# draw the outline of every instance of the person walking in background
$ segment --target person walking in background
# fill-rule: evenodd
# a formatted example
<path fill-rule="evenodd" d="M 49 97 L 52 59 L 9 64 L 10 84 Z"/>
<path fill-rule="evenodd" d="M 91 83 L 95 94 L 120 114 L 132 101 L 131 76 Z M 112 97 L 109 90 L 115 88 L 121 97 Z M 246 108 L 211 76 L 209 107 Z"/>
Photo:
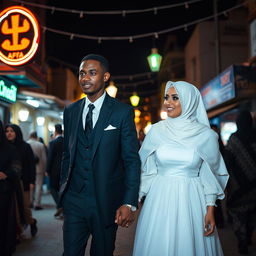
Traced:
<path fill-rule="evenodd" d="M 140 148 L 143 142 L 145 137 L 145 133 L 144 133 L 143 129 L 140 129 L 138 135 L 139 148 Z"/>
<path fill-rule="evenodd" d="M 43 208 L 41 204 L 42 192 L 42 188 L 44 180 L 46 167 L 46 153 L 45 149 L 44 144 L 38 141 L 38 137 L 36 132 L 35 131 L 30 134 L 29 140 L 26 142 L 30 144 L 30 145 L 33 151 L 35 157 L 36 169 L 36 176 L 35 189 L 32 193 L 31 199 L 31 203 L 34 207 L 35 210 L 42 210 Z M 34 203 L 33 201 L 34 198 Z"/>
<path fill-rule="evenodd" d="M 215 210 L 215 216 L 216 226 L 219 228 L 223 228 L 225 223 L 221 200 L 216 200 L 216 206 L 217 206 Z M 211 124 L 210 126 L 218 135 L 219 149 L 225 163 L 225 147 L 221 139 L 221 137 L 219 129 L 217 125 L 215 124 Z"/>
<path fill-rule="evenodd" d="M 76 102 L 65 108 L 64 113 L 64 149 L 62 165 L 60 192 L 64 215 L 64 224 L 63 228 L 64 240 L 64 256 L 83 256 L 89 235 L 92 235 L 91 248 L 91 255 L 98 256 L 113 256 L 117 226 L 128 227 L 133 221 L 137 203 L 140 178 L 140 161 L 138 153 L 138 143 L 136 130 L 134 122 L 134 111 L 132 107 L 109 96 L 105 90 L 105 84 L 110 80 L 109 66 L 108 62 L 102 55 L 90 54 L 82 59 L 79 69 L 79 83 L 87 97 Z"/>
<path fill-rule="evenodd" d="M 23 135 L 21 130 L 19 126 L 15 124 L 7 124 L 5 127 L 5 132 L 7 139 L 15 148 L 20 165 L 21 172 L 21 176 L 23 191 L 24 211 L 26 223 L 30 225 L 31 236 L 35 236 L 38 230 L 37 225 L 37 220 L 32 217 L 32 212 L 30 206 L 31 203 L 30 198 L 30 190 L 33 190 L 35 185 L 35 163 L 34 159 L 35 159 L 31 146 L 23 140 Z"/>
<path fill-rule="evenodd" d="M 15 154 L 15 148 L 11 144 L 7 142 L 3 126 L 1 119 L 0 122 L 0 184 L 0 256 L 10 256 L 15 251 L 16 247 L 16 236 L 17 224 L 16 211 L 19 215 L 20 223 L 25 225 L 24 212 L 23 199 L 22 192 L 20 184 L 20 175 L 19 170 L 17 163 L 17 157 Z"/>
<path fill-rule="evenodd" d="M 57 210 L 54 216 L 57 217 L 62 213 L 62 209 L 59 204 L 59 194 L 58 196 L 60 179 L 61 165 L 62 155 L 64 148 L 64 139 L 62 135 L 62 125 L 60 124 L 56 124 L 55 126 L 54 139 L 49 143 L 49 147 L 46 172 L 49 178 L 50 184 L 50 191 L 53 198 L 56 204 Z"/>
<path fill-rule="evenodd" d="M 252 117 L 250 111 L 244 110 L 239 112 L 236 121 L 237 131 L 231 135 L 227 143 L 226 150 L 226 161 L 230 176 L 230 181 L 227 188 L 227 208 L 232 218 L 233 229 L 238 241 L 238 249 L 240 254 L 248 254 L 248 247 L 251 243 L 253 232 L 255 228 L 256 214 L 256 146 L 255 137 L 253 136 Z"/>
<path fill-rule="evenodd" d="M 182 81 L 174 82 L 168 81 L 165 88 L 164 105 L 168 115 L 167 119 L 152 125 L 146 136 L 139 153 L 142 165 L 141 182 L 139 196 L 139 200 L 144 196 L 146 196 L 140 213 L 136 231 L 133 256 L 175 256 L 188 256 L 192 255 L 209 256 L 219 256 L 223 255 L 215 224 L 214 214 L 215 200 L 224 198 L 224 190 L 229 177 L 223 159 L 219 150 L 218 136 L 210 127 L 205 108 L 199 90 L 191 84 Z"/>

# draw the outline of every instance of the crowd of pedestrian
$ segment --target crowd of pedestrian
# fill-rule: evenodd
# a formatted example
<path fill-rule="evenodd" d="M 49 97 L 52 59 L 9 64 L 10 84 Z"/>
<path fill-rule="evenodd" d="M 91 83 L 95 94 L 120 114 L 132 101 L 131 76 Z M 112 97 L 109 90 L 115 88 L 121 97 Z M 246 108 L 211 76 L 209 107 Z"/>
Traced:
<path fill-rule="evenodd" d="M 38 220 L 33 217 L 33 210 L 44 210 L 41 202 L 44 180 L 46 176 L 49 176 L 50 182 L 57 184 L 59 175 L 61 160 L 62 150 L 62 146 L 59 145 L 57 154 L 52 152 L 52 147 L 50 147 L 51 157 L 47 157 L 48 148 L 39 139 L 35 131 L 31 132 L 29 139 L 25 142 L 20 126 L 12 123 L 4 124 L 0 121 L 0 208 L 0 256 L 10 256 L 15 252 L 16 246 L 24 240 L 24 232 L 28 227 L 32 238 L 37 235 L 38 229 L 37 224 Z M 62 138 L 62 132 L 61 125 L 57 123 L 55 135 L 52 140 L 51 145 Z M 54 215 L 57 217 L 61 215 L 60 208 L 59 213 Z M 58 194 L 58 187 L 56 187 L 55 193 Z M 62 139 L 59 144 L 63 143 Z M 58 160 L 55 159 L 57 155 Z"/>

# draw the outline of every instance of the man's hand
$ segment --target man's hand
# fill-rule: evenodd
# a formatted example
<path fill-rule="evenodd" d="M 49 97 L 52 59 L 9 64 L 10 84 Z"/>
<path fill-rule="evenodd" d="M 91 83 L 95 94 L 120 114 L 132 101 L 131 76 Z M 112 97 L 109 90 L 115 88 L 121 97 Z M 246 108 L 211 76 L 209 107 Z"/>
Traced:
<path fill-rule="evenodd" d="M 116 213 L 115 222 L 116 224 L 123 227 L 127 227 L 128 228 L 130 224 L 131 225 L 135 218 L 134 214 L 128 206 L 123 205 L 118 209 L 117 209 Z"/>

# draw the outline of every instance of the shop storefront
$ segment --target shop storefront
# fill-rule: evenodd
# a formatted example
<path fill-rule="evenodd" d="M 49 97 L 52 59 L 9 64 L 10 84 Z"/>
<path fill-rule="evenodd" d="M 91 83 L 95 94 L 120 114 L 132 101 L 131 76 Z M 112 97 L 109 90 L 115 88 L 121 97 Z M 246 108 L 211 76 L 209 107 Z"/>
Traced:
<path fill-rule="evenodd" d="M 232 65 L 225 70 L 219 75 L 213 79 L 200 89 L 210 122 L 218 125 L 220 129 L 222 139 L 224 143 L 226 143 L 231 133 L 233 133 L 236 129 L 235 121 L 237 114 L 240 109 L 246 109 L 254 113 L 256 110 L 256 67 L 254 66 Z"/>
<path fill-rule="evenodd" d="M 11 115 L 11 122 L 18 124 L 21 128 L 23 133 L 24 139 L 27 140 L 29 135 L 32 131 L 36 131 L 39 137 L 43 138 L 46 144 L 48 144 L 51 135 L 54 131 L 54 125 L 58 123 L 61 124 L 63 123 L 63 110 L 65 106 L 65 102 L 55 96 L 34 92 L 24 90 L 20 90 L 19 94 L 17 96 L 17 100 L 16 104 L 12 105 L 10 109 Z"/>
<path fill-rule="evenodd" d="M 18 91 L 17 85 L 13 83 L 13 82 L 1 76 L 0 77 L 0 120 L 2 120 L 5 124 L 10 118 L 10 107 L 11 105 L 16 103 L 17 93 L 17 89 Z"/>

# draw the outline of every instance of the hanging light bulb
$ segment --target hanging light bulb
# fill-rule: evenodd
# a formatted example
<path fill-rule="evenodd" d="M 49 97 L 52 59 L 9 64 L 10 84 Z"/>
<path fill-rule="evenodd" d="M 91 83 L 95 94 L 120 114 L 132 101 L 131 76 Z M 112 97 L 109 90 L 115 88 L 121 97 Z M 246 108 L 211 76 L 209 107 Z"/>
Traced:
<path fill-rule="evenodd" d="M 106 89 L 107 93 L 112 97 L 115 98 L 117 93 L 118 89 L 115 85 L 113 81 L 110 81 L 109 85 Z"/>
<path fill-rule="evenodd" d="M 159 71 L 162 59 L 162 57 L 158 52 L 157 48 L 152 48 L 151 51 L 151 53 L 147 58 L 150 68 L 152 72 L 157 72 Z"/>
<path fill-rule="evenodd" d="M 18 113 L 18 117 L 20 121 L 25 122 L 27 121 L 29 116 L 29 112 L 28 109 L 24 108 L 25 109 L 20 109 Z"/>
<path fill-rule="evenodd" d="M 140 99 L 140 98 L 135 91 L 131 97 L 130 96 L 130 101 L 133 107 L 134 105 L 134 107 L 138 106 Z"/>

